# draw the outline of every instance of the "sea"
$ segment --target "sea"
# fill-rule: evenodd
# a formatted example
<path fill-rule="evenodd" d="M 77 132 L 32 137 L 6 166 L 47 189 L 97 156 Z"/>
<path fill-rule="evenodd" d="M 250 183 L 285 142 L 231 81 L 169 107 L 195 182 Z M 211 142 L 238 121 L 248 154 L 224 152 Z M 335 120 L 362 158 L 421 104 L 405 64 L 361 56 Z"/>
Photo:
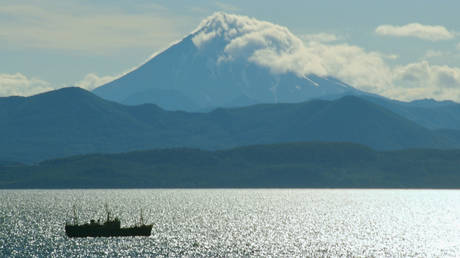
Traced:
<path fill-rule="evenodd" d="M 145 190 L 0 190 L 0 257 L 147 257 L 151 256 L 272 257 L 451 257 L 460 256 L 460 190 L 400 190 L 312 189 L 151 189 Z M 153 224 L 152 236 L 145 237 L 67 238 L 64 229 L 65 223 L 73 220 L 73 206 L 77 211 L 77 219 L 81 224 L 92 219 L 104 219 L 106 215 L 105 204 L 113 215 L 119 217 L 123 227 L 137 224 L 142 210 L 145 222 Z"/>

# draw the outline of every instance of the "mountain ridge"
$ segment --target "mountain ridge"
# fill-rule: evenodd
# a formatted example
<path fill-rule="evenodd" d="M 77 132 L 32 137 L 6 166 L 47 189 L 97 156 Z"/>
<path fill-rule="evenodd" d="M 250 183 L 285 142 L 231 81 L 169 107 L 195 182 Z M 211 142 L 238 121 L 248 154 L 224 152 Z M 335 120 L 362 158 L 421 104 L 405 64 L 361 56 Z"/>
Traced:
<path fill-rule="evenodd" d="M 457 133 L 451 131 L 442 133 L 429 130 L 382 107 L 358 97 L 349 96 L 336 100 L 315 100 L 298 103 L 270 104 L 258 104 L 253 106 L 236 108 L 219 108 L 207 113 L 192 113 L 180 111 L 166 111 L 153 104 L 147 104 L 136 106 L 127 106 L 102 99 L 87 91 L 77 88 L 69 88 L 25 98 L 8 98 L 0 99 L 0 133 L 3 137 L 0 149 L 0 160 L 35 162 L 46 159 L 89 153 L 109 153 L 168 147 L 190 147 L 208 149 L 220 149 L 246 145 L 301 141 L 332 141 L 355 142 L 379 149 L 397 149 L 423 147 L 448 148 L 458 147 Z"/>

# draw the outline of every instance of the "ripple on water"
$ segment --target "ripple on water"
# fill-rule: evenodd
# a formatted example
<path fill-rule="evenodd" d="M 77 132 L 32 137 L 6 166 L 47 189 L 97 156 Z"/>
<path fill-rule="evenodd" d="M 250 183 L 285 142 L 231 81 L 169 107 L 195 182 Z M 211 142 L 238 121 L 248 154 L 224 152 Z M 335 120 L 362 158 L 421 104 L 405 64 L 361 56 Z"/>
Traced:
<path fill-rule="evenodd" d="M 387 256 L 391 257 L 406 256 L 460 256 L 460 191 L 412 190 L 217 190 L 68 190 L 0 191 L 0 256 L 135 256 L 148 255 L 181 256 Z M 70 239 L 64 235 L 64 223 L 72 217 L 72 204 L 78 206 L 80 222 L 86 222 L 93 218 L 105 218 L 104 203 L 109 204 L 114 213 L 121 217 L 123 226 L 137 223 L 142 208 L 147 222 L 154 224 L 152 237 L 102 238 Z"/>

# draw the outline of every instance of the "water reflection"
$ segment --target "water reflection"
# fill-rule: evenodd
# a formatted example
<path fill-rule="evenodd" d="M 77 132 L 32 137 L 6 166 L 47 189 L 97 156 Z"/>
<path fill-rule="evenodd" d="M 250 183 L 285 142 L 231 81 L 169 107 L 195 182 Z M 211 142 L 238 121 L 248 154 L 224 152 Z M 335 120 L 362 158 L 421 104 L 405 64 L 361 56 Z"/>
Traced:
<path fill-rule="evenodd" d="M 460 191 L 410 190 L 107 190 L 19 191 L 0 191 L 0 256 L 68 256 L 72 255 L 93 256 L 187 255 L 196 256 L 343 256 L 460 256 Z M 104 206 L 105 202 L 122 220 L 123 226 L 136 224 L 141 209 L 143 209 L 146 222 L 155 224 L 151 237 L 68 239 L 64 233 L 64 220 L 72 218 L 72 205 L 77 204 L 80 222 L 104 217 Z"/>

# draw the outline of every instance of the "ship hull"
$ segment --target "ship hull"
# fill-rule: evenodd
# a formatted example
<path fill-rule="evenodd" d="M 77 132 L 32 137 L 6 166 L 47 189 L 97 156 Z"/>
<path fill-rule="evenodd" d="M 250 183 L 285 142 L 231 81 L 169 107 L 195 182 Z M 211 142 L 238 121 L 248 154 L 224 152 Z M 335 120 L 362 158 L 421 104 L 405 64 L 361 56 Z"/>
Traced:
<path fill-rule="evenodd" d="M 66 235 L 69 237 L 117 237 L 140 236 L 151 236 L 152 225 L 144 225 L 136 227 L 122 228 L 108 228 L 103 226 L 95 225 L 97 226 L 89 225 L 66 225 L 65 228 Z"/>

